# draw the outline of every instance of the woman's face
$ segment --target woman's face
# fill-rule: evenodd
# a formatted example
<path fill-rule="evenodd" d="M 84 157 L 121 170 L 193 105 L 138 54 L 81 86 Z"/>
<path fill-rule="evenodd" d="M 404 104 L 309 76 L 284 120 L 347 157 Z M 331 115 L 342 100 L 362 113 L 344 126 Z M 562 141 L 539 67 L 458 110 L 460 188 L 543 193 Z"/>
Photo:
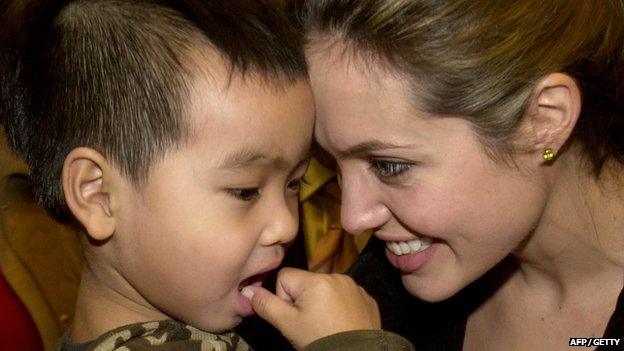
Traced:
<path fill-rule="evenodd" d="M 429 301 L 438 301 L 448 298 L 490 269 L 527 239 L 538 220 L 546 201 L 546 192 L 543 185 L 531 175 L 531 169 L 540 163 L 526 155 L 516 157 L 519 169 L 491 160 L 486 154 L 469 123 L 463 119 L 427 117 L 414 101 L 404 80 L 383 70 L 381 66 L 367 65 L 350 55 L 344 54 L 340 45 L 335 45 L 329 50 L 308 50 L 311 80 L 317 106 L 316 137 L 320 145 L 335 157 L 339 168 L 343 193 L 341 219 L 345 229 L 355 235 L 371 228 L 376 236 L 387 243 L 386 253 L 390 262 L 403 272 L 403 284 L 412 294 Z"/>

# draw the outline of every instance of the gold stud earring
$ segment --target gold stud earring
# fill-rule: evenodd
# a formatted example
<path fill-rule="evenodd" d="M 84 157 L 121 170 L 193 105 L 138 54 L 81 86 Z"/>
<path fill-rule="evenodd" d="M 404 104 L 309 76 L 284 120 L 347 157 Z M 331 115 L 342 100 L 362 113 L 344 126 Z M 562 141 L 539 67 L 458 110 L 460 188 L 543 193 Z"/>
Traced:
<path fill-rule="evenodd" d="M 542 155 L 544 160 L 545 161 L 550 161 L 554 158 L 555 154 L 553 150 L 549 148 L 545 150 L 544 150 Z"/>

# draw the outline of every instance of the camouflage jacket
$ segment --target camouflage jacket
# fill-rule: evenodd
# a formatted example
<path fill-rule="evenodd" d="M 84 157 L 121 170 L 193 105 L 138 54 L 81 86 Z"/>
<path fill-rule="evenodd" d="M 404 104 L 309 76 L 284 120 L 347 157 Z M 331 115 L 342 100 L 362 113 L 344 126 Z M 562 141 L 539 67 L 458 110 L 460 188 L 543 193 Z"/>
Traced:
<path fill-rule="evenodd" d="M 86 344 L 71 344 L 70 334 L 66 334 L 56 351 L 146 351 L 150 350 L 161 351 L 251 351 L 250 346 L 239 336 L 233 332 L 221 334 L 212 334 L 174 320 L 165 320 L 128 325 L 115 329 Z"/>

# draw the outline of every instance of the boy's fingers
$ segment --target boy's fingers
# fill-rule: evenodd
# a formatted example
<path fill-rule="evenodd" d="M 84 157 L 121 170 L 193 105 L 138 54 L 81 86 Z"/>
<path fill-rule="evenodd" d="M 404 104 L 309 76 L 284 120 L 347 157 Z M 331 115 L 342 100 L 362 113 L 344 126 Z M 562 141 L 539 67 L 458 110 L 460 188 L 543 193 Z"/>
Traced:
<path fill-rule="evenodd" d="M 286 301 L 295 302 L 308 285 L 313 282 L 313 278 L 317 276 L 313 273 L 303 270 L 292 268 L 283 268 L 279 273 L 277 277 L 276 288 L 276 294 L 282 299 Z"/>
<path fill-rule="evenodd" d="M 294 300 L 292 296 L 286 291 L 282 283 L 278 280 L 276 283 L 276 290 L 275 295 L 277 296 L 284 301 L 288 302 L 292 305 L 294 305 Z"/>
<path fill-rule="evenodd" d="M 289 316 L 295 311 L 295 307 L 262 287 L 248 286 L 242 290 L 243 295 L 250 299 L 254 311 L 262 318 L 279 329 L 284 321 L 290 320 Z"/>

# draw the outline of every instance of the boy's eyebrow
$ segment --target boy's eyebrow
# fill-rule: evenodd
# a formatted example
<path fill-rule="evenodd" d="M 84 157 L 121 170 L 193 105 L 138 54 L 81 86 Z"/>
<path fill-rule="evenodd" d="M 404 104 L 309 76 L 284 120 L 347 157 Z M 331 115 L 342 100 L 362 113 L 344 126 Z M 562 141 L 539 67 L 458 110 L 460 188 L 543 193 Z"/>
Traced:
<path fill-rule="evenodd" d="M 242 148 L 225 156 L 218 166 L 219 169 L 231 169 L 242 168 L 261 163 L 272 165 L 278 169 L 287 170 L 292 166 L 285 158 L 279 156 L 275 157 L 270 157 L 252 148 L 246 147 L 247 148 Z M 298 162 L 296 166 L 297 167 L 308 162 L 311 154 L 309 151 L 303 159 Z"/>
<path fill-rule="evenodd" d="M 311 157 L 312 159 L 313 150 L 311 149 L 309 149 L 307 153 L 304 156 L 297 164 L 295 168 L 305 165 L 307 166 L 310 161 Z"/>

